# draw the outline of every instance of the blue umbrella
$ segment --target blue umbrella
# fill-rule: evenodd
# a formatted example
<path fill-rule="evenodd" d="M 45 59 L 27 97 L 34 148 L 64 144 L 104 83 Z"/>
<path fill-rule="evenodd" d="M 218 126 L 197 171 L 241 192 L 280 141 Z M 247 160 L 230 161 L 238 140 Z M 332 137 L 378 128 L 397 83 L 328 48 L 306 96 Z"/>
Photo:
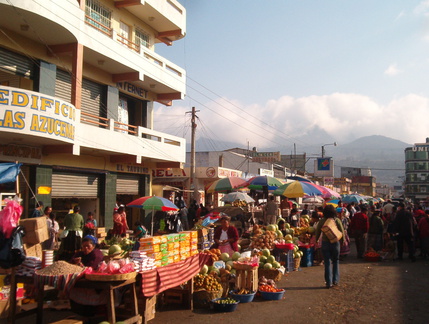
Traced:
<path fill-rule="evenodd" d="M 357 194 L 352 194 L 350 195 L 346 195 L 343 197 L 342 197 L 341 201 L 346 203 L 350 203 L 354 202 L 359 204 L 362 200 L 364 203 L 366 202 L 364 198 L 361 196 Z"/>

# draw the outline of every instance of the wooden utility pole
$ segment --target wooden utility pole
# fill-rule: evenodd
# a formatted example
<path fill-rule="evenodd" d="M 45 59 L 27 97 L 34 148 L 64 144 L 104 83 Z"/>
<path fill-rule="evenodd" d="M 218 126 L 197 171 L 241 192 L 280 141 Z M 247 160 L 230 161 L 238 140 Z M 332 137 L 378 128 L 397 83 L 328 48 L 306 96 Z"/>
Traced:
<path fill-rule="evenodd" d="M 197 201 L 198 205 L 199 203 L 199 195 L 196 177 L 196 165 L 195 158 L 196 154 L 195 149 L 195 145 L 196 141 L 195 136 L 197 124 L 196 123 L 196 111 L 195 107 L 192 107 L 191 128 L 191 163 L 190 174 L 193 186 L 194 186 L 193 197 L 193 199 Z"/>

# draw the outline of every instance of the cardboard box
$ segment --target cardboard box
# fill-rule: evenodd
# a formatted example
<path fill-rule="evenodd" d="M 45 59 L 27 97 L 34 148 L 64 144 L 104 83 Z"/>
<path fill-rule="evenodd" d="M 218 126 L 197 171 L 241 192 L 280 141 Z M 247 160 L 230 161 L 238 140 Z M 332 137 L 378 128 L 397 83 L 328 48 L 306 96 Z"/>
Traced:
<path fill-rule="evenodd" d="M 45 228 L 34 229 L 36 230 L 30 231 L 26 230 L 25 235 L 23 238 L 23 243 L 34 244 L 41 243 L 49 239 L 49 236 L 47 226 L 43 227 Z"/>
<path fill-rule="evenodd" d="M 23 246 L 27 256 L 42 258 L 42 247 L 41 243 L 34 244 L 24 243 L 24 245 Z"/>
<path fill-rule="evenodd" d="M 43 228 L 47 228 L 47 221 L 45 216 L 41 217 L 32 218 L 24 219 L 20 219 L 19 224 L 20 225 L 24 227 L 26 231 L 33 231 L 37 229 Z"/>

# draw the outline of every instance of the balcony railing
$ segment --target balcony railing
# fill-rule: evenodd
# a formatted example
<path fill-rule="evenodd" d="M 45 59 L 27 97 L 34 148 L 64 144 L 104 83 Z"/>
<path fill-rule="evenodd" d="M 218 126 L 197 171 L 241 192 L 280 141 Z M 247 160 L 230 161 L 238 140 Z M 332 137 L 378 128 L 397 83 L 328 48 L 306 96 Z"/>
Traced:
<path fill-rule="evenodd" d="M 138 136 L 144 139 L 176 146 L 181 146 L 180 142 L 174 139 L 172 139 L 159 135 L 161 133 L 146 128 L 128 124 L 122 123 L 114 120 L 91 114 L 81 111 L 81 122 L 103 128 L 108 129 L 112 129 L 119 132 L 123 133 L 127 133 L 133 136 Z M 140 136 L 139 135 L 139 129 L 140 131 Z"/>

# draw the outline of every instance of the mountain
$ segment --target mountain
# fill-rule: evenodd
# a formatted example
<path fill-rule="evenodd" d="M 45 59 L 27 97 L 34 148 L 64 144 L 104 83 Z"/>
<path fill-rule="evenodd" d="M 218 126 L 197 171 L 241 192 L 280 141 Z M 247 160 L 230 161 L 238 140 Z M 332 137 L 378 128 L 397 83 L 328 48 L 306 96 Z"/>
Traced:
<path fill-rule="evenodd" d="M 325 146 L 325 156 L 329 156 L 334 159 L 335 171 L 335 176 L 339 177 L 341 173 L 340 167 L 370 168 L 374 177 L 376 177 L 377 183 L 387 184 L 391 186 L 397 185 L 401 185 L 401 178 L 405 173 L 405 158 L 404 149 L 413 145 L 404 142 L 380 135 L 374 135 L 362 137 L 347 143 L 338 143 L 338 146 L 331 145 L 336 141 L 322 130 L 318 129 L 314 129 L 302 137 L 296 138 L 296 150 L 297 154 L 306 153 L 308 158 L 312 159 L 321 156 L 321 146 L 330 143 Z M 243 148 L 242 143 L 228 142 L 215 142 L 211 139 L 203 138 L 199 138 L 196 143 L 196 151 L 218 151 L 238 147 Z M 265 148 L 257 147 L 258 151 L 279 151 L 283 154 L 292 154 L 290 145 L 287 147 Z M 307 172 L 313 172 L 313 164 L 310 160 L 307 164 Z M 299 143 L 312 143 L 303 145 Z M 190 144 L 187 150 L 190 151 Z"/>

